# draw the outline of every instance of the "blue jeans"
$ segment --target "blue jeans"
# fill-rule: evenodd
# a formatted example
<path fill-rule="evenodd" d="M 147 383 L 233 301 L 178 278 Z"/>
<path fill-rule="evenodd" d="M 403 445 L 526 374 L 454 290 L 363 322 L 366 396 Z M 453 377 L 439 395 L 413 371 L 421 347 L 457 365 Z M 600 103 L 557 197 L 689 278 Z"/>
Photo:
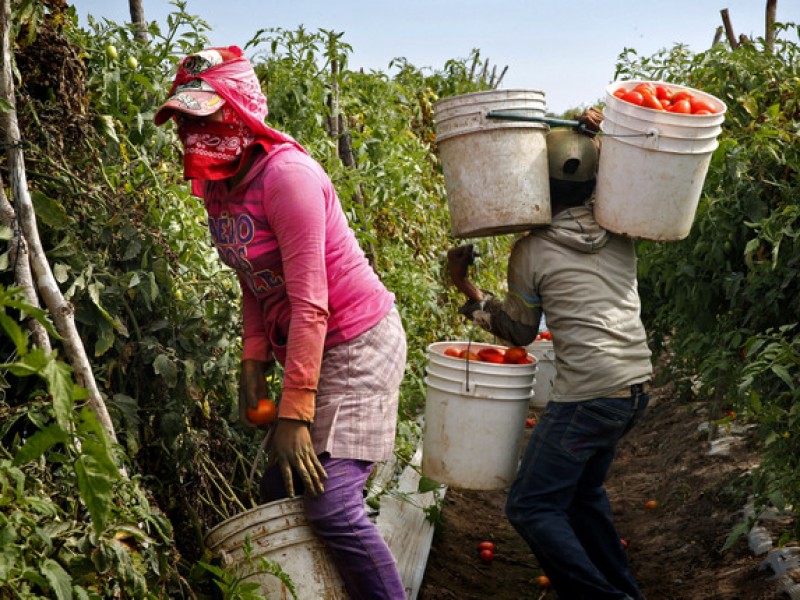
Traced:
<path fill-rule="evenodd" d="M 550 402 L 532 434 L 507 500 L 506 513 L 511 523 L 527 543 L 562 600 L 643 599 L 642 595 L 632 574 L 618 533 L 614 525 L 610 504 L 603 484 L 613 460 L 617 443 L 633 426 L 645 411 L 649 398 L 646 393 L 628 398 L 599 398 L 573 403 Z"/>

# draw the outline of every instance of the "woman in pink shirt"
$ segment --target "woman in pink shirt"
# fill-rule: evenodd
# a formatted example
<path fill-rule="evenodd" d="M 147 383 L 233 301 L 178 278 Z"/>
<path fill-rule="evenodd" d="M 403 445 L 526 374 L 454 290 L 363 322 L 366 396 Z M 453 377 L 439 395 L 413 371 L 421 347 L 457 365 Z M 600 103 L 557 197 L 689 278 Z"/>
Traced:
<path fill-rule="evenodd" d="M 406 598 L 393 556 L 365 511 L 362 491 L 375 462 L 387 460 L 393 451 L 399 388 L 405 365 L 406 339 L 393 297 L 371 268 L 347 222 L 330 179 L 319 164 L 291 137 L 264 124 L 268 105 L 252 66 L 237 47 L 207 49 L 182 59 L 168 100 L 154 116 L 157 126 L 174 118 L 184 149 L 184 177 L 192 181 L 193 192 L 204 199 L 211 233 L 221 259 L 238 273 L 243 299 L 243 345 L 239 405 L 240 418 L 250 426 L 246 410 L 268 396 L 265 375 L 275 360 L 284 366 L 283 387 L 269 450 L 269 465 L 275 464 L 281 475 L 268 468 L 262 483 L 262 501 L 302 492 L 309 522 L 330 550 L 351 598 Z"/>

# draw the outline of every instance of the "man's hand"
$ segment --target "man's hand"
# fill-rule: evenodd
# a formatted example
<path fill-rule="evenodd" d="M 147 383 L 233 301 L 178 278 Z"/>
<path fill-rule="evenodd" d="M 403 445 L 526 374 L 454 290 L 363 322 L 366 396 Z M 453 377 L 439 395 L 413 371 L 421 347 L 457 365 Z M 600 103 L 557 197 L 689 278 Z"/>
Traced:
<path fill-rule="evenodd" d="M 448 270 L 451 282 L 458 287 L 461 284 L 467 279 L 468 267 L 473 264 L 475 255 L 473 244 L 468 244 L 453 248 L 447 251 Z"/>
<path fill-rule="evenodd" d="M 469 280 L 467 274 L 469 266 L 474 263 L 474 258 L 477 254 L 471 244 L 461 246 L 450 249 L 447 254 L 448 264 L 448 269 L 451 281 L 456 288 L 471 300 L 475 301 L 479 301 L 483 299 L 483 295 L 480 289 Z"/>
<path fill-rule="evenodd" d="M 327 474 L 321 464 L 313 448 L 308 424 L 303 421 L 279 418 L 274 430 L 266 468 L 268 469 L 277 462 L 287 492 L 292 498 L 295 494 L 292 473 L 292 468 L 300 475 L 307 490 L 314 496 L 324 491 L 323 480 L 327 479 Z"/>
<path fill-rule="evenodd" d="M 271 363 L 250 359 L 242 360 L 239 390 L 239 402 L 238 404 L 240 421 L 246 426 L 251 427 L 257 427 L 247 417 L 247 408 L 257 409 L 259 399 L 268 398 L 268 392 L 265 378 L 265 374 Z"/>
<path fill-rule="evenodd" d="M 598 110 L 594 108 L 589 108 L 576 118 L 583 125 L 585 129 L 592 133 L 596 133 L 600 131 L 600 126 L 605 116 Z"/>

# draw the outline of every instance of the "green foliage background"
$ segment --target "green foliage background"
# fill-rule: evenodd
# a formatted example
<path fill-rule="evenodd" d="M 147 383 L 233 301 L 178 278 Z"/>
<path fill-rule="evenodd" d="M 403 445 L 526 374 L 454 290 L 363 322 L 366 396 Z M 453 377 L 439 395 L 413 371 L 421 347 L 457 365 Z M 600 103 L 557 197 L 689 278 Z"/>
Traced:
<path fill-rule="evenodd" d="M 18 321 L 28 315 L 47 323 L 46 315 L 21 302 L 6 260 L 0 278 L 4 394 L 0 403 L 0 598 L 43 596 L 69 598 L 205 596 L 210 593 L 208 558 L 203 551 L 203 536 L 209 527 L 256 502 L 249 476 L 261 436 L 240 427 L 236 415 L 239 344 L 239 286 L 212 249 L 201 202 L 190 195 L 181 175 L 180 147 L 172 127 L 154 128 L 152 118 L 181 56 L 207 45 L 207 25 L 178 2 L 164 29 L 150 23 L 148 45 L 135 41 L 132 28 L 104 21 L 79 29 L 74 11 L 58 11 L 27 0 L 19 3 L 15 25 L 19 117 L 26 142 L 26 168 L 43 240 L 58 281 L 71 303 L 119 438 L 118 448 L 105 439 L 61 355 L 32 350 Z M 724 45 L 696 55 L 679 46 L 647 58 L 627 49 L 620 56 L 617 77 L 667 80 L 706 90 L 727 102 L 728 114 L 691 235 L 682 243 L 639 243 L 643 312 L 656 348 L 668 354 L 669 373 L 689 399 L 708 399 L 719 412 L 726 403 L 759 427 L 764 446 L 764 464 L 748 482 L 760 505 L 798 505 L 798 275 L 798 49 L 795 29 L 786 26 L 772 55 L 757 41 L 732 52 Z M 425 352 L 430 342 L 483 336 L 466 328 L 455 314 L 459 300 L 445 284 L 444 250 L 459 242 L 450 236 L 445 190 L 435 143 L 432 104 L 439 98 L 488 88 L 488 83 L 472 75 L 481 53 L 447 62 L 440 70 L 420 70 L 399 57 L 390 65 L 394 74 L 351 72 L 347 64 L 351 49 L 336 31 L 258 30 L 246 47 L 269 98 L 270 124 L 296 137 L 330 173 L 354 230 L 384 282 L 395 293 L 409 340 L 409 360 L 402 390 L 397 452 L 401 464 L 412 456 L 420 437 L 417 417 L 423 408 Z M 502 292 L 506 256 L 513 236 L 472 240 L 479 248 L 478 278 L 482 286 Z M 327 130 L 330 93 L 334 82 L 356 165 L 345 167 Z"/>

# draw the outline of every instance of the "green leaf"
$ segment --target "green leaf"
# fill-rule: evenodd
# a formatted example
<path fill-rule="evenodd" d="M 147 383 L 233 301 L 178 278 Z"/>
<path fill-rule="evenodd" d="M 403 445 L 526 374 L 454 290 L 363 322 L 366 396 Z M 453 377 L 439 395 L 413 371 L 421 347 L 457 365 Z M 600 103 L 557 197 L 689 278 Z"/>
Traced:
<path fill-rule="evenodd" d="M 723 552 L 727 551 L 735 544 L 738 539 L 749 532 L 751 525 L 748 520 L 739 523 L 731 530 L 726 539 L 721 550 Z"/>
<path fill-rule="evenodd" d="M 14 343 L 16 347 L 17 354 L 24 355 L 28 352 L 27 336 L 16 320 L 12 319 L 4 312 L 0 312 L 0 325 L 7 335 Z"/>
<path fill-rule="evenodd" d="M 74 465 L 80 496 L 91 516 L 93 528 L 98 535 L 104 531 L 113 505 L 112 488 L 112 480 L 99 468 L 96 460 L 89 454 L 82 454 L 77 457 Z"/>
<path fill-rule="evenodd" d="M 31 198 L 36 213 L 36 217 L 44 223 L 56 230 L 63 230 L 70 226 L 73 220 L 66 212 L 62 204 L 40 192 L 36 191 L 31 191 Z"/>
<path fill-rule="evenodd" d="M 41 570 L 49 585 L 55 594 L 58 600 L 71 600 L 73 596 L 72 593 L 72 580 L 69 574 L 63 568 L 60 564 L 53 560 L 48 558 L 43 561 L 40 566 Z"/>
<path fill-rule="evenodd" d="M 46 380 L 48 390 L 52 398 L 54 412 L 58 423 L 63 430 L 69 431 L 71 427 L 72 414 L 76 388 L 71 367 L 62 361 L 52 360 L 42 369 L 42 377 Z"/>
<path fill-rule="evenodd" d="M 23 445 L 17 452 L 13 460 L 13 464 L 19 466 L 36 460 L 46 452 L 53 446 L 67 441 L 67 433 L 57 424 L 51 424 L 33 434 Z"/>
<path fill-rule="evenodd" d="M 156 358 L 153 364 L 154 369 L 157 374 L 163 377 L 167 385 L 171 388 L 177 384 L 177 368 L 174 362 L 169 359 L 166 355 L 160 353 Z"/>
<path fill-rule="evenodd" d="M 788 370 L 782 365 L 777 364 L 773 364 L 771 367 L 772 372 L 776 375 L 788 386 L 792 389 L 794 389 L 792 378 Z"/>
<path fill-rule="evenodd" d="M 108 322 L 104 321 L 96 322 L 97 328 L 97 337 L 94 348 L 94 356 L 97 357 L 104 355 L 108 350 L 112 348 L 115 340 L 114 329 Z"/>

